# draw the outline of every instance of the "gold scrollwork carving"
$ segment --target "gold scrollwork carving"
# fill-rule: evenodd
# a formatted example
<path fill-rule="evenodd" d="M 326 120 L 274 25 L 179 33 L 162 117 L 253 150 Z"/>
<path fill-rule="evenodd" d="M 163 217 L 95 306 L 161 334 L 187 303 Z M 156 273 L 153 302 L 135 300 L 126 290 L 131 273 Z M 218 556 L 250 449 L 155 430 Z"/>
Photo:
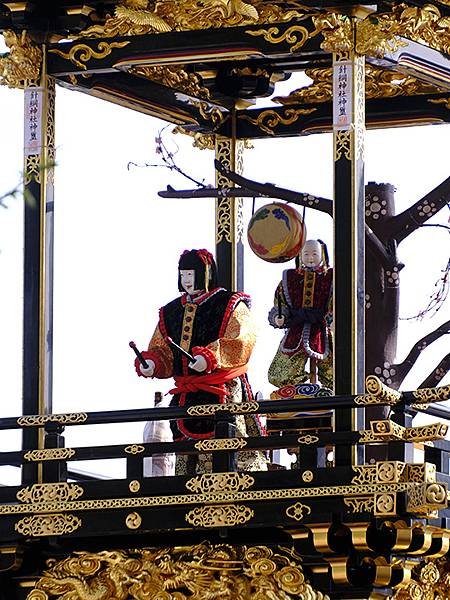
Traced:
<path fill-rule="evenodd" d="M 141 445 L 136 444 L 132 444 L 132 445 L 127 446 L 124 448 L 124 452 L 128 454 L 136 455 L 145 451 L 145 447 Z"/>
<path fill-rule="evenodd" d="M 227 439 L 221 439 L 201 440 L 195 443 L 194 445 L 197 450 L 205 452 L 225 450 L 236 450 L 244 448 L 247 444 L 247 441 L 243 438 L 229 438 Z"/>
<path fill-rule="evenodd" d="M 33 181 L 37 183 L 41 183 L 41 174 L 42 170 L 41 163 L 41 158 L 39 154 L 30 154 L 25 157 L 24 180 L 24 184 L 26 185 Z"/>
<path fill-rule="evenodd" d="M 352 466 L 352 470 L 358 474 L 352 478 L 351 482 L 355 485 L 373 484 L 376 483 L 376 465 L 366 465 L 362 466 Z"/>
<path fill-rule="evenodd" d="M 245 402 L 241 403 L 231 403 L 212 405 L 200 405 L 191 407 L 186 410 L 189 416 L 208 416 L 216 414 L 218 412 L 229 412 L 232 414 L 238 414 L 253 413 L 259 411 L 259 404 L 256 402 Z"/>
<path fill-rule="evenodd" d="M 334 53 L 346 53 L 352 50 L 353 46 L 353 36 L 351 19 L 345 15 L 328 12 L 311 17 L 315 27 L 315 31 L 310 36 L 316 35 L 320 33 L 325 40 L 321 43 L 321 49 Z"/>
<path fill-rule="evenodd" d="M 103 41 L 98 43 L 97 51 L 86 44 L 77 44 L 71 47 L 71 49 L 67 53 L 57 48 L 50 49 L 48 53 L 53 53 L 58 55 L 65 59 L 67 59 L 75 65 L 83 70 L 87 70 L 87 67 L 85 63 L 89 62 L 93 58 L 97 60 L 102 59 L 111 54 L 112 50 L 115 48 L 122 48 L 130 43 L 129 41 L 115 42 L 107 42 Z"/>
<path fill-rule="evenodd" d="M 370 32 L 372 38 L 382 38 L 383 34 L 388 39 L 392 39 L 396 36 L 400 36 L 411 39 L 419 43 L 424 44 L 441 52 L 450 53 L 449 18 L 442 15 L 437 7 L 429 3 L 421 7 L 408 7 L 403 2 L 394 7 L 391 13 L 378 14 L 373 25 L 377 27 L 379 33 Z M 385 49 L 389 50 L 387 44 Z M 365 19 L 366 22 L 371 19 Z"/>
<path fill-rule="evenodd" d="M 352 138 L 352 132 L 343 130 L 339 130 L 335 132 L 334 139 L 334 160 L 337 161 L 344 157 L 348 160 L 351 160 Z M 371 403 L 363 401 L 367 395 L 362 396 L 358 396 L 354 401 L 358 404 Z"/>
<path fill-rule="evenodd" d="M 48 423 L 57 423 L 65 425 L 71 425 L 85 422 L 88 417 L 86 413 L 70 413 L 66 414 L 36 415 L 28 415 L 22 416 L 17 419 L 17 423 L 19 426 L 26 427 L 43 426 Z"/>
<path fill-rule="evenodd" d="M 267 29 L 251 30 L 247 30 L 244 32 L 252 36 L 262 36 L 265 40 L 272 44 L 287 43 L 290 47 L 290 52 L 294 53 L 301 48 L 311 35 L 305 27 L 297 25 L 293 25 L 281 33 L 278 27 L 274 26 Z"/>
<path fill-rule="evenodd" d="M 380 68 L 366 63 L 365 68 L 365 94 L 367 99 L 396 97 L 401 96 L 410 96 L 445 92 L 444 88 L 440 88 L 428 83 L 423 82 L 412 76 L 392 70 Z M 313 80 L 311 84 L 295 90 L 285 97 L 274 97 L 272 101 L 285 105 L 310 103 L 315 104 L 332 101 L 332 67 L 322 69 L 305 69 L 305 74 Z M 445 99 L 429 100 L 434 103 L 442 100 L 445 104 Z"/>
<path fill-rule="evenodd" d="M 436 466 L 432 463 L 424 463 L 422 464 L 408 464 L 406 478 L 408 482 L 413 483 L 431 483 L 436 481 Z"/>
<path fill-rule="evenodd" d="M 447 563 L 447 559 L 439 559 L 435 561 L 429 559 L 422 561 L 414 566 L 410 577 L 404 586 L 399 586 L 391 598 L 394 600 L 407 600 L 411 599 L 418 600 L 426 600 L 434 598 L 450 598 L 450 579 L 448 578 Z"/>
<path fill-rule="evenodd" d="M 307 515 L 311 514 L 311 510 L 310 506 L 298 502 L 286 508 L 286 515 L 291 518 L 297 521 L 301 521 Z"/>
<path fill-rule="evenodd" d="M 450 385 L 440 387 L 419 389 L 413 392 L 413 396 L 417 399 L 417 405 L 426 404 L 434 402 L 444 401 L 450 399 Z"/>
<path fill-rule="evenodd" d="M 176 133 L 187 135 L 193 138 L 192 146 L 202 150 L 215 150 L 215 134 L 208 134 L 192 131 L 182 126 L 176 126 L 172 131 L 173 134 L 178 134 Z"/>
<path fill-rule="evenodd" d="M 344 498 L 344 504 L 349 507 L 349 512 L 353 513 L 366 512 L 373 512 L 374 508 L 374 496 L 362 496 L 360 497 L 348 498 Z"/>
<path fill-rule="evenodd" d="M 199 493 L 234 492 L 247 489 L 253 486 L 255 481 L 254 478 L 247 474 L 233 473 L 214 473 L 210 474 L 205 474 L 192 478 L 186 482 L 186 488 L 193 492 Z"/>
<path fill-rule="evenodd" d="M 248 507 L 241 505 L 230 504 L 224 505 L 197 507 L 186 514 L 185 518 L 188 523 L 195 527 L 221 527 L 238 525 L 242 525 L 250 521 L 254 515 L 254 511 Z"/>
<path fill-rule="evenodd" d="M 410 428 L 405 429 L 404 439 L 407 441 L 418 442 L 431 441 L 441 439 L 445 439 L 448 429 L 448 425 L 441 423 L 435 423 L 427 425 Z"/>
<path fill-rule="evenodd" d="M 356 40 L 355 49 L 358 54 L 363 55 L 367 55 L 375 57 L 382 57 L 388 52 L 395 52 L 401 47 L 406 47 L 408 43 L 398 38 L 394 32 L 394 26 L 384 27 L 380 26 L 380 21 L 368 18 L 356 23 Z"/>
<path fill-rule="evenodd" d="M 79 485 L 66 483 L 62 482 L 63 483 L 41 484 L 35 484 L 30 487 L 21 488 L 16 495 L 17 499 L 21 502 L 28 503 L 67 502 L 76 500 L 82 496 L 84 492 L 83 488 Z"/>
<path fill-rule="evenodd" d="M 300 557 L 289 548 L 260 546 L 236 546 L 228 544 L 204 544 L 189 546 L 102 551 L 97 553 L 81 552 L 57 562 L 53 560 L 28 596 L 26 600 L 69 600 L 76 597 L 85 600 L 98 596 L 97 590 L 106 591 L 103 600 L 110 598 L 129 598 L 170 600 L 168 597 L 179 600 L 211 600 L 212 595 L 217 598 L 230 598 L 241 600 L 248 597 L 248 589 L 254 598 L 268 598 L 269 589 L 273 598 L 292 600 L 301 598 L 311 600 L 330 600 L 327 595 L 314 590 L 305 578 Z"/>
<path fill-rule="evenodd" d="M 263 131 L 270 135 L 275 135 L 274 129 L 279 125 L 290 125 L 297 121 L 301 115 L 307 115 L 317 110 L 316 108 L 286 108 L 283 113 L 270 109 L 263 111 L 255 118 L 253 118 L 247 115 L 242 115 L 240 119 L 248 121 L 256 126 Z"/>
<path fill-rule="evenodd" d="M 53 449 L 44 449 L 28 451 L 24 454 L 24 459 L 31 462 L 35 462 L 53 460 L 62 460 L 70 458 L 75 454 L 75 450 L 70 448 L 55 448 Z"/>
<path fill-rule="evenodd" d="M 174 65 L 169 66 L 163 65 L 157 65 L 155 66 L 137 66 L 133 67 L 128 71 L 133 74 L 140 76 L 168 87 L 196 97 L 208 99 L 210 95 L 209 89 L 203 86 L 201 77 L 197 74 L 186 71 L 182 66 Z"/>
<path fill-rule="evenodd" d="M 10 50 L 9 54 L 0 57 L 0 85 L 6 85 L 11 88 L 24 88 L 32 82 L 36 82 L 39 78 L 42 61 L 42 51 L 31 39 L 25 29 L 20 35 L 11 30 L 5 30 L 3 33 L 5 43 Z"/>
<path fill-rule="evenodd" d="M 63 535 L 71 533 L 75 531 L 81 527 L 82 523 L 81 519 L 77 515 L 65 514 L 37 515 L 26 517 L 18 521 L 15 525 L 15 530 L 19 533 L 25 536 L 36 537 L 40 537 L 54 535 Z"/>
<path fill-rule="evenodd" d="M 200 116 L 206 121 L 211 121 L 214 128 L 218 128 L 224 122 L 227 117 L 227 113 L 222 111 L 216 106 L 212 105 L 205 101 L 191 101 L 190 104 L 198 109 Z"/>

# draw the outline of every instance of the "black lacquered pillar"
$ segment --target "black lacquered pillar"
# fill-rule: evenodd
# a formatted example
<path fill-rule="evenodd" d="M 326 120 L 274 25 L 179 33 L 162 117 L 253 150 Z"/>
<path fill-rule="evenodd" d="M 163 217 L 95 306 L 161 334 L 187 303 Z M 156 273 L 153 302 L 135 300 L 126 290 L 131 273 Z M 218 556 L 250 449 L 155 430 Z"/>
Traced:
<path fill-rule="evenodd" d="M 349 39 L 349 51 L 333 54 L 333 113 L 334 163 L 334 336 L 334 391 L 336 395 L 347 394 L 356 394 L 364 392 L 365 365 L 364 350 L 365 337 L 364 316 L 365 215 L 364 196 L 364 149 L 365 127 L 365 58 L 354 51 L 356 19 L 351 18 L 352 30 Z M 356 429 L 356 414 L 336 412 L 336 430 Z M 336 453 L 337 464 L 347 464 L 356 460 L 349 449 L 342 448 Z"/>
<path fill-rule="evenodd" d="M 218 270 L 219 284 L 230 291 L 243 291 L 244 285 L 243 208 L 243 198 L 235 198 L 217 197 L 216 202 L 216 255 Z M 216 136 L 215 143 L 215 158 L 220 161 L 230 170 L 242 175 L 243 167 L 243 160 L 244 142 L 233 137 L 229 138 Z M 216 171 L 216 188 L 230 188 L 236 185 L 227 178 Z"/>
<path fill-rule="evenodd" d="M 52 411 L 52 323 L 53 309 L 52 305 L 53 287 L 53 169 L 55 152 L 54 139 L 55 99 L 55 84 L 53 79 L 46 76 L 44 55 L 44 67 L 40 81 L 25 88 L 24 109 L 24 290 L 23 311 L 23 414 L 44 414 Z M 37 428 L 23 431 L 23 449 L 43 448 L 43 432 L 39 434 Z M 39 473 L 37 465 L 27 465 L 23 471 L 24 482 L 37 481 Z"/>

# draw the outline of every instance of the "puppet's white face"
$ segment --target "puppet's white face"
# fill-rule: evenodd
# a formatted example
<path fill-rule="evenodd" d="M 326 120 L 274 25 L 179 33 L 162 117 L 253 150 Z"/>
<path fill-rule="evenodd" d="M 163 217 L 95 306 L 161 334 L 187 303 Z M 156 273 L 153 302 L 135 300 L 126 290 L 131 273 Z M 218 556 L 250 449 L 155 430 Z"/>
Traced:
<path fill-rule="evenodd" d="M 307 267 L 312 268 L 318 267 L 322 261 L 322 249 L 320 243 L 315 240 L 307 240 L 303 247 L 301 256 L 303 264 Z"/>
<path fill-rule="evenodd" d="M 180 270 L 180 279 L 181 285 L 186 292 L 190 295 L 194 295 L 201 290 L 194 290 L 195 282 L 195 270 Z"/>

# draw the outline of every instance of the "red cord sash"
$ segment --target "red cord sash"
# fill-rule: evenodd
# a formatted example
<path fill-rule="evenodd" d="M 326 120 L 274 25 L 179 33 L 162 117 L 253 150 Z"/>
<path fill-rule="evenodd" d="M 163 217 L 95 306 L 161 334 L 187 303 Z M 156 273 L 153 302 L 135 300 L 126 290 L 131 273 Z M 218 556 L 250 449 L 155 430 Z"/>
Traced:
<path fill-rule="evenodd" d="M 242 366 L 229 369 L 219 369 L 210 374 L 200 375 L 174 376 L 175 387 L 168 392 L 171 394 L 184 394 L 190 392 L 195 392 L 200 390 L 215 394 L 219 396 L 221 403 L 226 395 L 225 383 L 247 372 L 247 365 Z"/>

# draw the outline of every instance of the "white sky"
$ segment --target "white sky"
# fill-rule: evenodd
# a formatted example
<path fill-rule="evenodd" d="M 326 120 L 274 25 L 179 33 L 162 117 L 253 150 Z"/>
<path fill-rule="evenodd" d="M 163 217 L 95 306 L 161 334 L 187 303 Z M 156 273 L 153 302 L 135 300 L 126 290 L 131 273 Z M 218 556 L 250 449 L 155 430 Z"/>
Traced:
<path fill-rule="evenodd" d="M 166 123 L 88 96 L 57 87 L 56 132 L 57 158 L 55 203 L 54 412 L 69 412 L 143 408 L 151 404 L 155 390 L 167 392 L 172 380 L 151 381 L 135 376 L 129 340 L 145 348 L 156 324 L 158 308 L 177 295 L 177 261 L 182 249 L 202 246 L 214 250 L 214 200 L 164 200 L 156 195 L 169 184 L 181 190 L 192 186 L 187 180 L 163 168 L 126 169 L 128 161 L 157 163 L 154 138 Z M 445 125 L 371 131 L 367 132 L 365 181 L 392 183 L 396 188 L 397 213 L 404 210 L 444 180 L 449 174 L 449 127 Z M 10 198 L 7 210 L 0 208 L 0 398 L 0 417 L 21 414 L 22 278 L 22 200 Z M 324 134 L 302 138 L 256 141 L 253 149 L 245 152 L 245 176 L 332 199 L 333 191 L 332 135 Z M 444 229 L 426 228 L 416 232 L 399 246 L 399 259 L 407 265 L 401 273 L 402 289 L 400 315 L 412 316 L 425 307 L 449 255 L 449 235 Z M 267 324 L 266 316 L 283 269 L 292 265 L 267 264 L 246 250 L 245 291 L 253 297 L 253 311 L 259 326 L 259 339 L 251 361 L 249 375 L 253 388 L 268 397 L 272 388 L 265 375 L 282 335 Z M 23 91 L 0 88 L 0 195 L 17 184 L 22 170 L 23 121 Z M 123 427 L 71 427 L 66 432 L 67 446 L 138 442 L 142 437 L 143 422 Z M 180 149 L 176 162 L 192 175 L 214 185 L 213 152 L 196 150 L 187 136 L 174 136 Z M 450 301 L 430 320 L 401 322 L 397 360 L 402 361 L 412 344 L 450 317 Z M 415 389 L 449 350 L 448 335 L 426 349 L 401 389 Z M 332 223 L 329 216 L 306 210 L 308 237 L 325 239 L 331 251 Z M 2 432 L 2 451 L 19 449 L 18 435 Z M 449 211 L 445 209 L 429 222 L 448 223 Z M 245 200 L 245 223 L 250 218 L 252 199 Z M 257 209 L 267 200 L 257 199 Z M 441 383 L 450 383 L 450 374 Z"/>

